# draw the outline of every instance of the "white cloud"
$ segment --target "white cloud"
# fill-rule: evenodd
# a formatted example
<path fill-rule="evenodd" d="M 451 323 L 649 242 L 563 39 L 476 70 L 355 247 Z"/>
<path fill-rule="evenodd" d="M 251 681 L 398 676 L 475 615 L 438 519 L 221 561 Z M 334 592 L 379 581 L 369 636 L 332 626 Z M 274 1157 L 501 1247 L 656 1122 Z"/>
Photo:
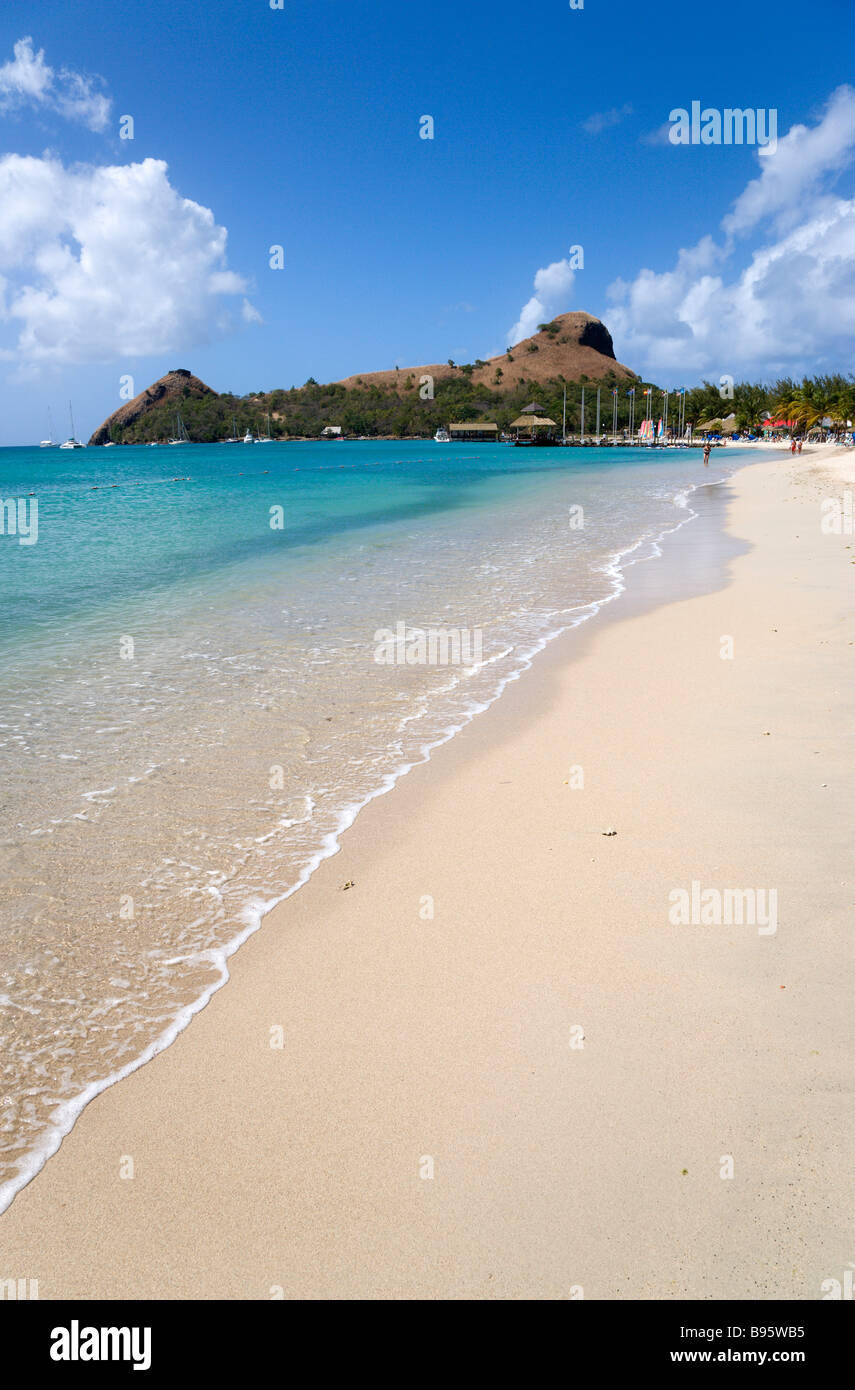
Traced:
<path fill-rule="evenodd" d="M 81 122 L 97 133 L 104 130 L 108 123 L 112 104 L 111 100 L 96 89 L 92 80 L 64 69 L 60 73 L 54 97 L 54 103 L 58 112 L 68 120 Z"/>
<path fill-rule="evenodd" d="M 601 113 L 594 113 L 582 122 L 582 128 L 590 134 L 598 134 L 605 130 L 613 127 L 620 123 L 624 118 L 634 112 L 631 103 L 626 103 L 622 106 L 613 108 Z"/>
<path fill-rule="evenodd" d="M 534 279 L 535 294 L 522 308 L 519 319 L 508 335 L 508 346 L 513 346 L 523 339 L 536 333 L 538 324 L 547 320 L 549 316 L 567 308 L 575 277 L 569 260 L 561 260 L 538 270 Z"/>
<path fill-rule="evenodd" d="M 43 49 L 35 55 L 32 45 L 32 38 L 28 36 L 15 43 L 13 48 L 14 58 L 0 68 L 0 93 L 5 98 L 11 99 L 18 98 L 39 101 L 45 100 L 53 79 L 53 71 L 45 64 Z"/>
<path fill-rule="evenodd" d="M 63 67 L 58 73 L 45 63 L 44 50 L 34 51 L 32 37 L 26 36 L 14 44 L 13 59 L 0 67 L 0 114 L 28 107 L 56 112 L 65 119 L 82 123 L 94 131 L 102 131 L 108 122 L 112 102 L 99 90 L 102 80 L 83 76 Z"/>
<path fill-rule="evenodd" d="M 212 211 L 182 196 L 169 182 L 166 163 L 151 159 L 123 166 L 65 168 L 58 159 L 8 155 L 0 158 L 0 280 L 5 292 L 0 302 L 0 336 L 7 351 L 15 334 L 16 358 L 24 371 L 45 364 L 78 364 L 160 354 L 206 342 L 231 330 L 236 323 L 223 298 L 245 294 L 246 281 L 226 266 L 227 231 L 216 225 Z"/>
<path fill-rule="evenodd" d="M 672 143 L 670 139 L 670 133 L 672 126 L 667 121 L 663 124 L 651 131 L 643 133 L 639 138 L 639 142 L 647 145 L 656 146 L 667 146 L 671 148 L 676 148 Z"/>
<path fill-rule="evenodd" d="M 852 162 L 855 151 L 855 90 L 845 84 L 834 92 L 818 125 L 810 129 L 802 124 L 793 126 L 785 137 L 779 141 L 773 154 L 758 146 L 758 155 L 763 165 L 761 175 L 749 184 L 734 204 L 732 212 L 722 221 L 723 230 L 729 235 L 743 234 L 765 218 L 776 216 L 779 225 L 795 225 L 803 211 L 803 200 L 812 195 L 828 175 L 837 175 Z"/>
<path fill-rule="evenodd" d="M 716 380 L 721 373 L 767 376 L 795 371 L 845 368 L 849 364 L 855 325 L 855 200 L 832 196 L 827 190 L 855 158 L 855 91 L 844 86 L 835 92 L 815 127 L 794 126 L 773 152 L 757 150 L 763 172 L 750 182 L 723 219 L 721 244 L 708 234 L 693 247 L 679 251 L 674 267 L 662 273 L 643 268 L 632 282 L 616 281 L 608 291 L 613 304 L 607 316 L 619 357 L 647 375 L 657 373 L 675 382 L 705 374 Z M 740 272 L 732 265 L 742 236 L 761 233 L 764 223 L 769 229 L 763 244 L 755 244 Z"/>

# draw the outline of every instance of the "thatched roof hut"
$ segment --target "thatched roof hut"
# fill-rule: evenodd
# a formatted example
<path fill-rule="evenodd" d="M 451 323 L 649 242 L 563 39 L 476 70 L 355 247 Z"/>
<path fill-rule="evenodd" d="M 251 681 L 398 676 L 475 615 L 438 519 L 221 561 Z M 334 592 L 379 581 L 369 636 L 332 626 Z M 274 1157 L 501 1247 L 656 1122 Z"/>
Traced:
<path fill-rule="evenodd" d="M 700 422 L 694 427 L 697 432 L 730 433 L 737 431 L 736 416 L 732 413 L 725 418 L 717 417 L 709 421 Z"/>
<path fill-rule="evenodd" d="M 531 429 L 552 427 L 556 427 L 556 422 L 549 418 L 532 415 L 527 416 L 522 415 L 512 422 L 510 427 L 516 429 Z"/>

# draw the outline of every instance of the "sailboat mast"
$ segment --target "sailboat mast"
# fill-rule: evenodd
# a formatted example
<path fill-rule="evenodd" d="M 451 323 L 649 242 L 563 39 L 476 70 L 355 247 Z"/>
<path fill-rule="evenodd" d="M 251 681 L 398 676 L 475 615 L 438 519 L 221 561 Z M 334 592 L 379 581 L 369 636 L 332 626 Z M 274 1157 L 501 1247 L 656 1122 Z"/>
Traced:
<path fill-rule="evenodd" d="M 563 412 L 562 435 L 562 442 L 566 445 L 566 385 L 564 386 L 563 401 Z"/>

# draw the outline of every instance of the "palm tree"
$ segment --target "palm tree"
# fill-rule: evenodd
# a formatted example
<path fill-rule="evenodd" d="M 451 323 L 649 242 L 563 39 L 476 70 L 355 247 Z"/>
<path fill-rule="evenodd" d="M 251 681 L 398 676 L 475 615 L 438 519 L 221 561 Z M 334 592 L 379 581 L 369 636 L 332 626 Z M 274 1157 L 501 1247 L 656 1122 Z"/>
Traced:
<path fill-rule="evenodd" d="M 801 385 L 795 387 L 775 399 L 774 408 L 778 415 L 794 422 L 807 432 L 819 423 L 825 417 L 832 413 L 833 404 L 827 392 L 824 379 L 804 378 Z"/>
<path fill-rule="evenodd" d="M 735 398 L 734 403 L 737 425 L 740 430 L 748 428 L 753 430 L 759 428 L 761 424 L 763 411 L 767 408 L 768 393 L 764 387 L 747 383 L 738 383 L 735 388 Z"/>

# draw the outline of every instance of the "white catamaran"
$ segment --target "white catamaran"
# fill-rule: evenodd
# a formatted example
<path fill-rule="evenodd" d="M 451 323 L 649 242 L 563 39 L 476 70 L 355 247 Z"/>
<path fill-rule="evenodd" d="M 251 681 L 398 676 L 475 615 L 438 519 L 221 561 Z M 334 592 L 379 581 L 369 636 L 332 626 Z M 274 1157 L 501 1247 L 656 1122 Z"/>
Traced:
<path fill-rule="evenodd" d="M 69 400 L 69 410 L 71 429 L 71 435 L 65 442 L 60 445 L 60 449 L 80 449 L 85 447 L 81 442 L 76 439 L 75 434 L 73 416 L 72 404 Z"/>

